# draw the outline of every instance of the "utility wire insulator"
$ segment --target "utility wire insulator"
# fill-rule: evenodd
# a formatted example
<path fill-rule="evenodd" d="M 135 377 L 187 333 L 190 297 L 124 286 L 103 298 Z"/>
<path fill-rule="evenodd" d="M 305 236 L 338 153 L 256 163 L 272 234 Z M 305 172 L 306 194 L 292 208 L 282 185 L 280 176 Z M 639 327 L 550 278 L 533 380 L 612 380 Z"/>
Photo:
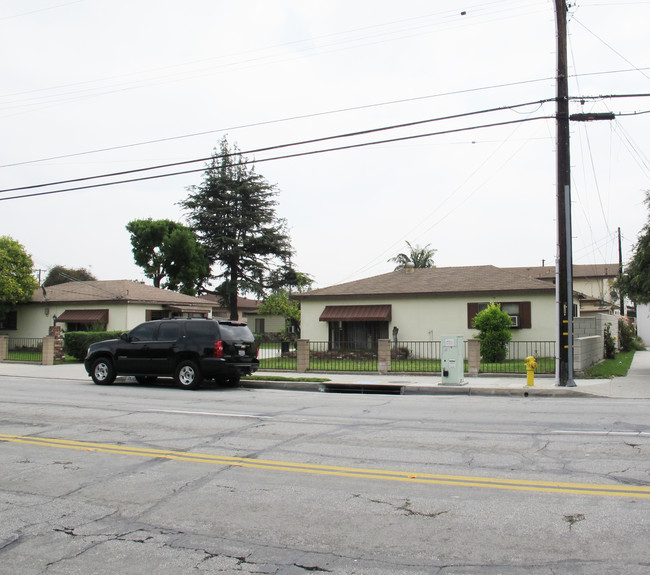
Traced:
<path fill-rule="evenodd" d="M 615 114 L 611 112 L 606 113 L 579 113 L 570 115 L 569 119 L 572 121 L 583 121 L 610 120 L 615 120 Z"/>

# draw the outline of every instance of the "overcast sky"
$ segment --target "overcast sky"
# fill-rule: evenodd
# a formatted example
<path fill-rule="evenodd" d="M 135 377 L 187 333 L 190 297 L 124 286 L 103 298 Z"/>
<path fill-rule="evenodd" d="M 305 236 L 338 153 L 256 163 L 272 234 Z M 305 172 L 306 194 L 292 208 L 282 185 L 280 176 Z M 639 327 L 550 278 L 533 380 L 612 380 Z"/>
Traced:
<path fill-rule="evenodd" d="M 556 253 L 556 134 L 555 119 L 556 30 L 554 0 L 400 0 L 0 0 L 0 187 L 5 190 L 208 157 L 224 134 L 243 151 L 452 116 L 460 117 L 314 144 L 245 154 L 256 161 L 256 171 L 277 187 L 278 215 L 287 220 L 296 254 L 294 264 L 322 287 L 392 271 L 388 259 L 406 248 L 405 241 L 436 249 L 437 266 L 481 265 L 516 266 L 554 265 Z M 650 97 L 590 99 L 597 96 L 650 94 L 650 0 L 579 0 L 569 13 L 569 94 L 586 98 L 571 104 L 571 112 L 615 112 L 616 120 L 571 124 L 573 259 L 576 264 L 618 262 L 618 227 L 626 260 L 648 215 L 643 201 L 650 182 Z M 1 233 L 21 242 L 42 271 L 56 265 L 87 268 L 99 279 L 145 279 L 134 263 L 126 223 L 141 218 L 184 220 L 178 203 L 201 178 L 202 172 L 13 200 L 12 196 L 66 188 L 71 184 L 0 193 Z M 285 159 L 265 160 L 283 155 L 383 140 L 391 142 Z M 147 174 L 204 168 L 202 163 Z M 117 179 L 112 178 L 77 183 L 83 186 Z"/>

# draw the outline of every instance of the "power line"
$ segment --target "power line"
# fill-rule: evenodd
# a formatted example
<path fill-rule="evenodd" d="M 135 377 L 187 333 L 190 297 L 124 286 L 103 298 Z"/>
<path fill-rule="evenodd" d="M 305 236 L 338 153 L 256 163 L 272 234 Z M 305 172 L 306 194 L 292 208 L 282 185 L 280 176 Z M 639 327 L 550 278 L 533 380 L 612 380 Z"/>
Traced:
<path fill-rule="evenodd" d="M 584 29 L 591 34 L 613 52 L 645 77 L 650 79 L 650 76 L 644 72 L 644 69 L 637 67 L 624 56 L 587 27 L 574 17 L 573 20 Z"/>
<path fill-rule="evenodd" d="M 289 117 L 245 124 L 175 136 L 102 148 L 86 151 L 31 160 L 27 160 L 8 164 L 0 164 L 0 168 L 12 167 L 29 164 L 93 154 L 177 140 L 248 128 L 257 127 L 298 120 L 307 119 L 329 115 L 369 109 L 399 104 L 410 103 L 436 98 L 470 93 L 493 89 L 516 86 L 552 80 L 552 77 L 528 80 L 445 92 L 423 96 L 418 96 L 383 102 L 369 104 Z"/>
<path fill-rule="evenodd" d="M 361 136 L 379 132 L 405 128 L 435 122 L 509 110 L 536 105 L 542 105 L 555 99 L 548 98 L 540 100 L 498 107 L 428 119 L 335 135 L 282 144 L 244 151 L 240 154 L 255 154 L 290 147 L 317 143 L 337 139 Z M 209 161 L 217 156 L 210 156 L 195 159 L 157 165 L 148 167 L 57 181 L 4 189 L 0 189 L 0 193 L 29 190 L 38 188 L 120 176 L 196 163 Z M 628 98 L 649 97 L 650 93 L 640 93 L 638 94 L 616 94 L 593 96 L 580 96 L 570 97 L 569 100 L 579 101 L 621 98 Z M 638 115 L 650 112 L 649 110 L 631 113 L 621 113 L 617 115 Z M 192 172 L 192 171 L 178 173 L 173 175 Z"/>
<path fill-rule="evenodd" d="M 276 124 L 280 123 L 368 109 L 406 103 L 411 103 L 436 98 L 477 92 L 487 90 L 497 89 L 553 80 L 553 76 L 544 78 L 534 79 L 492 85 L 414 97 L 332 110 L 257 122 L 210 130 L 113 146 L 79 152 L 4 164 L 0 164 L 0 168 L 13 167 L 55 160 L 64 159 L 155 144 L 208 135 L 217 133 Z M 609 95 L 586 97 L 571 97 L 571 100 L 628 97 L 647 97 L 648 94 L 633 94 L 628 95 Z M 611 74 L 630 72 L 630 68 L 603 72 L 597 72 L 575 75 L 571 77 Z M 632 70 L 650 70 L 650 68 L 635 68 Z"/>
<path fill-rule="evenodd" d="M 359 136 L 416 126 L 424 124 L 508 110 L 536 105 L 540 105 L 553 100 L 542 100 L 463 113 L 387 126 L 312 139 L 254 149 L 239 153 L 242 155 L 260 153 L 284 148 L 324 142 L 332 140 Z M 119 176 L 197 163 L 209 161 L 215 157 L 224 157 L 222 156 L 211 156 L 135 169 L 58 181 L 4 189 L 0 189 L 0 193 L 33 189 L 44 187 Z"/>
<path fill-rule="evenodd" d="M 410 140 L 486 128 L 517 124 L 540 120 L 554 119 L 556 116 L 540 116 L 538 117 L 486 124 L 428 133 L 354 144 L 304 152 L 254 160 L 245 160 L 235 165 L 244 165 L 277 160 L 301 157 L 310 155 L 358 148 Z M 34 197 L 109 186 L 127 183 L 157 179 L 205 171 L 205 167 L 183 171 L 142 177 L 110 182 L 75 187 L 0 198 L 0 201 Z"/>

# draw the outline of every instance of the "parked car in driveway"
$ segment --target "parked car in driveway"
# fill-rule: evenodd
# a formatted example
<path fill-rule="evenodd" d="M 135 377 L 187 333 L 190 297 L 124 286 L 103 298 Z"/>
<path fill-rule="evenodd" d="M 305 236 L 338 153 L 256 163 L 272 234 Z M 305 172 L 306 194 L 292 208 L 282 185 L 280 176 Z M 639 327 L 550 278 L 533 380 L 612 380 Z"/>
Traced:
<path fill-rule="evenodd" d="M 84 361 L 85 369 L 97 385 L 110 385 L 118 375 L 133 376 L 142 383 L 155 381 L 159 377 L 172 377 L 179 387 L 187 389 L 197 389 L 204 379 L 213 379 L 221 385 L 234 386 L 239 384 L 241 376 L 254 373 L 259 368 L 258 349 L 253 335 L 247 324 L 236 321 L 195 318 L 181 318 L 149 321 L 141 324 L 119 338 L 90 344 Z"/>

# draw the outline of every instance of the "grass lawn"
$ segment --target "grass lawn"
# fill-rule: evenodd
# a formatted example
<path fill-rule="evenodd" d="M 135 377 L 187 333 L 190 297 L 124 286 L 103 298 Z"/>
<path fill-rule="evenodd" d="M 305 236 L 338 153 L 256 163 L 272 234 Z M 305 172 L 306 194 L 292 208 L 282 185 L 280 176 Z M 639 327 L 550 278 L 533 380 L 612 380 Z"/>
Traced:
<path fill-rule="evenodd" d="M 391 362 L 391 371 L 396 372 L 408 372 L 412 371 L 431 372 L 441 372 L 441 359 L 421 359 L 401 360 L 393 359 Z"/>
<path fill-rule="evenodd" d="M 625 376 L 627 373 L 634 357 L 635 351 L 619 352 L 614 359 L 608 359 L 586 370 L 584 377 L 587 378 L 600 379 Z"/>
<path fill-rule="evenodd" d="M 297 370 L 297 360 L 294 358 L 272 357 L 274 358 L 260 358 L 260 369 L 272 369 L 293 370 Z"/>
<path fill-rule="evenodd" d="M 523 359 L 507 359 L 502 362 L 496 363 L 488 363 L 481 361 L 480 368 L 480 373 L 507 373 L 526 374 L 526 366 Z M 535 373 L 544 373 L 542 374 L 554 373 L 555 369 L 555 358 L 551 357 L 535 358 L 538 364 Z"/>
<path fill-rule="evenodd" d="M 38 362 L 42 361 L 42 354 L 40 350 L 28 350 L 24 351 L 20 350 L 16 350 L 14 351 L 9 351 L 8 354 L 7 359 L 11 361 L 24 362 Z"/>

